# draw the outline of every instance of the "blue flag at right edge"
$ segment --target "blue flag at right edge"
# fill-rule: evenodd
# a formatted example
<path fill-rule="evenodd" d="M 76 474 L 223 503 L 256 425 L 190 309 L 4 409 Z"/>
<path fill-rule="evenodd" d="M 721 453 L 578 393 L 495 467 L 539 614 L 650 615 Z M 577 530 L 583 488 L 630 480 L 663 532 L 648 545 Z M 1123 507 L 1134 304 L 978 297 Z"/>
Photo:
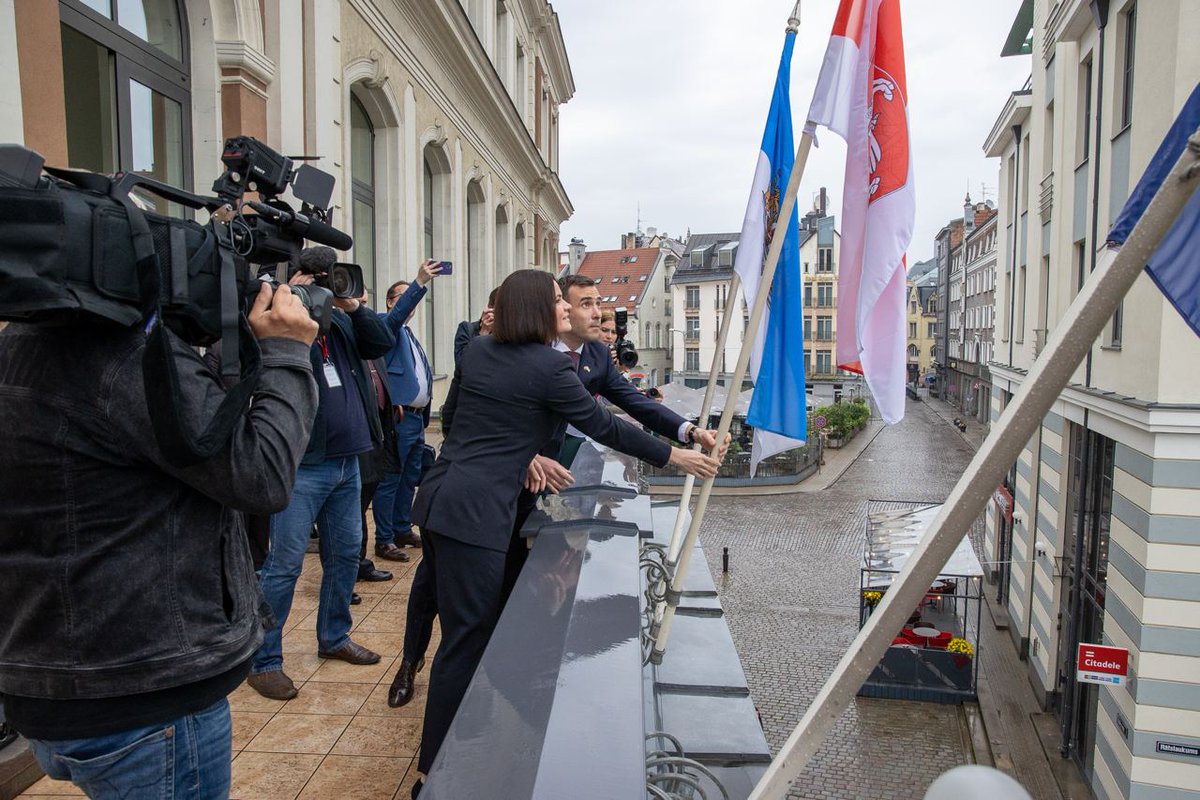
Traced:
<path fill-rule="evenodd" d="M 1200 246 L 1200 189 L 1193 195 L 1146 265 L 1147 273 L 1196 334 L 1200 337 L 1200 255 L 1196 252 Z M 1188 138 L 1200 125 L 1200 84 L 1197 84 L 1152 159 L 1112 227 L 1107 238 L 1108 243 L 1118 245 L 1123 244 L 1186 147 Z"/>

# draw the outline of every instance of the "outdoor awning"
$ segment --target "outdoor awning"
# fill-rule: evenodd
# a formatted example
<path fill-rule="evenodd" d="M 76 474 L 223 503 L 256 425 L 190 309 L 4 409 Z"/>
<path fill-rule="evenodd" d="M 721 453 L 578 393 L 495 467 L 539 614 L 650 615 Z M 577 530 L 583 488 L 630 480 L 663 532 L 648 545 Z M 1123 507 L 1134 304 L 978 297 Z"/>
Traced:
<path fill-rule="evenodd" d="M 863 559 L 863 569 L 870 573 L 868 584 L 872 586 L 887 586 L 905 565 L 941 508 L 941 503 L 896 510 L 876 511 L 868 515 L 866 546 Z M 938 576 L 948 578 L 983 577 L 983 569 L 967 536 L 964 536 Z"/>

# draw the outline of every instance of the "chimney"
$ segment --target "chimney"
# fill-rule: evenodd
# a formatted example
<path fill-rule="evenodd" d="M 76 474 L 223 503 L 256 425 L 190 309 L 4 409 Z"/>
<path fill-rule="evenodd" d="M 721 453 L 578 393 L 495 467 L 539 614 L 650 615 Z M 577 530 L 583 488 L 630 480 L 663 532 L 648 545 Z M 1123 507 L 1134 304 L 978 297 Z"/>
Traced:
<path fill-rule="evenodd" d="M 568 247 L 568 274 L 577 274 L 586 254 L 586 246 L 581 238 L 575 238 L 572 239 Z"/>
<path fill-rule="evenodd" d="M 623 234 L 621 238 L 621 249 L 631 249 L 636 248 L 637 235 L 634 231 L 629 233 Z"/>

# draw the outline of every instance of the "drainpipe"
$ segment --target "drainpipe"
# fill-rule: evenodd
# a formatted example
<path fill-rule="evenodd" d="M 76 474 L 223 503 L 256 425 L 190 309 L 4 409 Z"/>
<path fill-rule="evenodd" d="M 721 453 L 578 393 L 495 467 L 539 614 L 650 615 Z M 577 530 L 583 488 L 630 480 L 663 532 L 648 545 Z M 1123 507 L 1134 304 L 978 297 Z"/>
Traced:
<path fill-rule="evenodd" d="M 1072 663 L 1080 641 L 1080 617 L 1082 606 L 1082 582 L 1084 567 L 1084 556 L 1087 543 L 1084 528 L 1091 464 L 1091 440 L 1088 432 L 1089 410 L 1084 408 L 1083 439 L 1079 485 L 1080 489 L 1075 517 L 1076 538 L 1072 564 L 1072 579 L 1068 626 L 1068 664 Z M 1097 241 L 1099 220 L 1100 150 L 1105 52 L 1105 35 L 1109 6 L 1108 0 L 1091 0 L 1090 6 L 1099 37 L 1096 77 L 1093 81 L 1095 92 L 1092 165 L 1093 174 L 1092 191 L 1092 218 L 1090 246 L 1090 271 L 1094 271 L 1097 263 Z M 1077 689 L 1076 670 L 1068 668 L 1063 696 L 1060 753 L 1064 759 L 1071 755 L 1074 723 L 1078 710 L 1076 700 Z M 1085 387 L 1091 387 L 1094 344 L 1088 351 L 1085 362 Z M 1059 653 L 1060 664 L 1064 656 Z"/>
<path fill-rule="evenodd" d="M 1020 192 L 1024 189 L 1020 184 L 1020 174 L 1021 142 L 1022 126 L 1018 124 L 1013 126 L 1012 131 L 1015 149 L 1012 209 L 1012 221 L 1013 239 L 1010 256 L 1009 303 L 1009 320 L 1008 329 L 1009 341 L 1008 366 L 1013 368 L 1015 333 L 1014 329 L 1015 319 L 1015 300 L 1017 273 L 1017 253 L 1020 235 L 1019 226 L 1019 218 Z"/>

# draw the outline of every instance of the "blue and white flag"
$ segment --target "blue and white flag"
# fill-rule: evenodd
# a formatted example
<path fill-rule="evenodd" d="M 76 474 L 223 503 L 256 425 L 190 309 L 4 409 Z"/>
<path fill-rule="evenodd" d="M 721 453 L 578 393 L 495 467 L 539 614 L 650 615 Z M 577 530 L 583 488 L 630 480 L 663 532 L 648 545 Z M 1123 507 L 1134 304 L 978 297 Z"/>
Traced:
<path fill-rule="evenodd" d="M 1196 191 L 1182 211 L 1147 263 L 1147 273 L 1196 334 L 1200 336 L 1200 259 L 1196 256 L 1200 244 L 1200 191 Z M 1200 84 L 1197 84 L 1148 166 L 1114 224 L 1107 238 L 1109 245 L 1123 244 L 1186 147 L 1188 137 L 1200 127 Z"/>
<path fill-rule="evenodd" d="M 751 477 L 762 459 L 805 444 L 807 428 L 803 344 L 802 278 L 800 273 L 798 215 L 794 209 L 786 228 L 786 235 L 765 312 L 756 336 L 749 370 L 755 386 L 746 422 L 755 429 L 751 461 Z M 760 286 L 765 257 L 778 220 L 780 208 L 795 160 L 790 107 L 790 64 L 796 33 L 787 32 L 734 266 L 740 278 L 747 303 L 752 306 Z"/>

